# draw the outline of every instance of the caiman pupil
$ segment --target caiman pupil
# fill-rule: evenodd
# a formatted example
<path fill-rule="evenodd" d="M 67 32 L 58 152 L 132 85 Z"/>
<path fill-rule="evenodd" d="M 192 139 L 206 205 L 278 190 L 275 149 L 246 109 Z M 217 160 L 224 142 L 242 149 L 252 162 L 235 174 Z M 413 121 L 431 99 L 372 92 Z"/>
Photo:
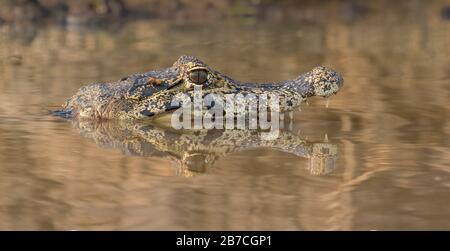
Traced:
<path fill-rule="evenodd" d="M 202 84 L 206 82 L 207 80 L 208 72 L 207 74 L 206 70 L 194 70 L 189 73 L 189 79 L 195 84 L 201 85 Z"/>

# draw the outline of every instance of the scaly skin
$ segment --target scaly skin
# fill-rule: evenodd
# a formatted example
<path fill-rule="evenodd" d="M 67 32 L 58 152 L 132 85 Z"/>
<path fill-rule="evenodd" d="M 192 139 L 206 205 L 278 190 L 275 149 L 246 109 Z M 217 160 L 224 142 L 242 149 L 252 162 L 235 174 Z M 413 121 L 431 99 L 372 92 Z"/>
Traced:
<path fill-rule="evenodd" d="M 278 95 L 280 99 L 280 112 L 293 110 L 309 97 L 315 96 L 326 97 L 336 94 L 343 85 L 343 79 L 339 73 L 325 67 L 317 67 L 293 80 L 283 81 L 279 83 L 268 83 L 262 84 L 244 83 L 234 80 L 211 68 L 197 58 L 190 56 L 181 56 L 171 67 L 158 71 L 151 71 L 141 74 L 131 75 L 113 83 L 96 83 L 83 87 L 63 105 L 63 109 L 56 112 L 56 114 L 69 118 L 112 119 L 141 119 L 168 112 L 178 108 L 171 105 L 173 98 L 178 94 L 186 94 L 192 97 L 194 86 L 202 86 L 203 94 L 257 94 Z"/>

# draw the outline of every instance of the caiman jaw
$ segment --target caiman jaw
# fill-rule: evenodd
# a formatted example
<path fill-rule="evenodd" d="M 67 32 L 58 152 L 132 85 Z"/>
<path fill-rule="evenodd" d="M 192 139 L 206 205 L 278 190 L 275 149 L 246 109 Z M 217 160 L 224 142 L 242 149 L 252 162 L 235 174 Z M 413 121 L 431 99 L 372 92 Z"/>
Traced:
<path fill-rule="evenodd" d="M 259 84 L 245 83 L 235 83 L 236 88 L 235 93 L 252 94 L 257 94 L 277 95 L 280 99 L 281 102 L 280 111 L 289 111 L 298 106 L 309 97 L 318 96 L 327 98 L 337 93 L 343 85 L 343 78 L 339 73 L 326 67 L 319 66 L 293 80 L 289 80 L 276 83 Z"/>

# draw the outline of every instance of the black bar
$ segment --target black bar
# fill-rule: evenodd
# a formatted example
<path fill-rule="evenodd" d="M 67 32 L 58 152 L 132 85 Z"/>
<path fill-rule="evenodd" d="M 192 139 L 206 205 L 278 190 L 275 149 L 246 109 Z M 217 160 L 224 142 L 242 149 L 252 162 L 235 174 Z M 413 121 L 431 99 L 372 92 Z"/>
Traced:
<path fill-rule="evenodd" d="M 450 232 L 422 232 L 418 231 L 396 232 L 371 231 L 365 232 L 361 231 L 347 232 L 316 232 L 276 231 L 251 231 L 225 232 L 221 231 L 215 232 L 208 231 L 204 232 L 194 231 L 174 232 L 170 231 L 140 232 L 133 231 L 125 232 L 88 232 L 80 231 L 58 232 L 35 232 L 0 232 L 0 242 L 4 245 L 8 244 L 17 247 L 25 245 L 35 248 L 39 246 L 43 248 L 56 248 L 60 250 L 73 249 L 83 249 L 96 246 L 103 248 L 108 246 L 128 250 L 133 247 L 142 250 L 150 250 L 156 247 L 174 249 L 198 248 L 205 249 L 217 248 L 224 249 L 232 248 L 255 249 L 274 249 L 290 247 L 296 247 L 300 250 L 309 247 L 321 248 L 330 247 L 334 249 L 339 248 L 360 248 L 378 248 L 385 251 L 393 242 L 405 248 L 409 246 L 416 248 L 422 247 L 429 251 L 432 246 L 445 245 L 445 241 L 450 240 Z"/>

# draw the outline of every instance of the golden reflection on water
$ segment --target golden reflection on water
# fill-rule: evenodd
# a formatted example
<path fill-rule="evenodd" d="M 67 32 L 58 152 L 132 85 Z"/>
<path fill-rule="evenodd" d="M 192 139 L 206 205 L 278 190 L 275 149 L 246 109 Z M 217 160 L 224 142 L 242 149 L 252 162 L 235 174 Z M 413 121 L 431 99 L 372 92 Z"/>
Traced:
<path fill-rule="evenodd" d="M 176 175 L 189 177 L 201 173 L 211 173 L 218 162 L 223 158 L 236 153 L 252 150 L 269 149 L 291 154 L 295 156 L 309 159 L 306 169 L 313 175 L 323 175 L 333 172 L 336 167 L 335 163 L 338 156 L 337 144 L 330 143 L 325 139 L 319 142 L 311 142 L 289 131 L 281 130 L 276 139 L 265 140 L 260 131 L 254 130 L 208 130 L 204 129 L 198 130 L 174 130 L 169 125 L 159 125 L 152 122 L 122 121 L 87 121 L 71 120 L 72 124 L 82 136 L 93 140 L 99 146 L 120 149 L 124 154 L 145 157 L 156 157 L 173 160 L 176 171 Z"/>
<path fill-rule="evenodd" d="M 47 27 L 25 29 L 0 26 L 0 225 L 0 229 L 206 229 L 264 230 L 271 229 L 341 230 L 368 229 L 450 229 L 450 108 L 449 104 L 450 62 L 450 23 L 436 14 L 440 6 L 431 5 L 423 11 L 427 18 L 403 17 L 390 12 L 383 16 L 369 14 L 355 22 L 339 21 L 305 24 L 260 24 L 240 25 L 236 24 L 182 25 L 155 20 L 130 23 L 113 31 Z M 294 122 L 287 132 L 304 141 L 309 150 L 314 143 L 322 143 L 326 134 L 337 153 L 332 170 L 321 175 L 311 175 L 311 158 L 303 158 L 282 148 L 260 147 L 231 151 L 214 161 L 212 168 L 199 166 L 198 162 L 219 155 L 217 148 L 206 146 L 190 158 L 189 151 L 183 147 L 174 152 L 171 141 L 156 142 L 135 133 L 149 132 L 141 129 L 127 134 L 120 125 L 106 130 L 86 125 L 82 128 L 69 122 L 48 115 L 48 110 L 55 109 L 81 86 L 93 81 L 113 81 L 131 73 L 166 67 L 182 54 L 193 54 L 213 67 L 239 80 L 261 82 L 291 78 L 320 64 L 334 68 L 344 74 L 345 86 L 326 109 L 322 99 L 311 99 L 309 105 L 294 113 Z M 178 169 L 188 162 L 194 170 Z"/>

